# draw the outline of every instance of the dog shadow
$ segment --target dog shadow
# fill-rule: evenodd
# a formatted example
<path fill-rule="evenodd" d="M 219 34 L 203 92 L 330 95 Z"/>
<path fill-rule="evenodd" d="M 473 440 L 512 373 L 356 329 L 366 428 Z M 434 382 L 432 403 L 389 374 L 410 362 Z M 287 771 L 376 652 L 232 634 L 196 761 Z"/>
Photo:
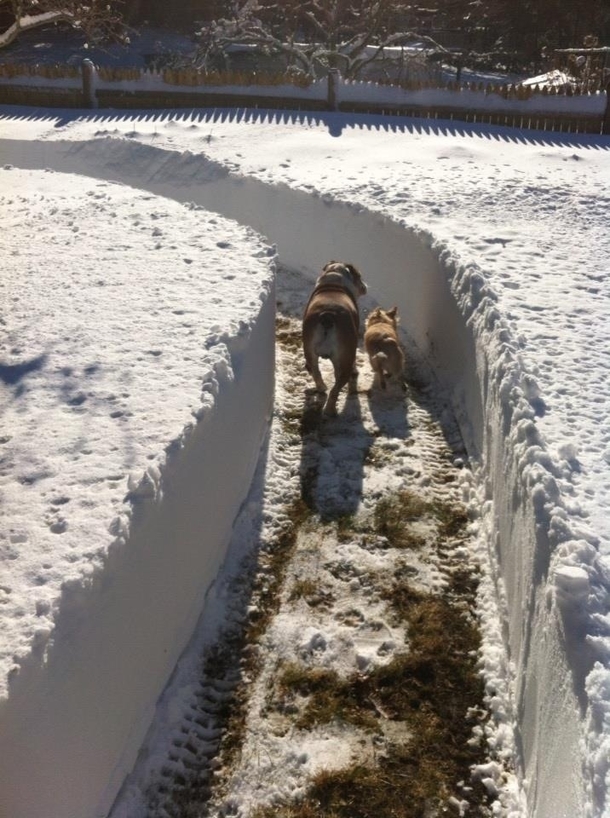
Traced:
<path fill-rule="evenodd" d="M 370 414 L 380 434 L 384 436 L 405 439 L 411 436 L 411 427 L 408 416 L 408 401 L 409 393 L 407 388 L 403 389 L 396 381 L 389 380 L 386 389 L 371 385 L 366 393 Z"/>
<path fill-rule="evenodd" d="M 354 514 L 358 508 L 362 497 L 365 461 L 376 436 L 365 428 L 359 394 L 354 383 L 352 391 L 341 395 L 337 416 L 326 416 L 323 411 L 326 395 L 306 389 L 301 421 L 301 433 L 302 445 L 300 475 L 301 498 L 310 510 L 319 515 L 322 521 L 326 522 Z"/>

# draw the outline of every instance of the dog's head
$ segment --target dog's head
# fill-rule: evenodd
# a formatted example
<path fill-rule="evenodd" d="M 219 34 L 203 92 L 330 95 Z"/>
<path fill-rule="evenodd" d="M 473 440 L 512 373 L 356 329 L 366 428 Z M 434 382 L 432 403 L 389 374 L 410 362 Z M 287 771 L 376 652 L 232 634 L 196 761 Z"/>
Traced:
<path fill-rule="evenodd" d="M 342 281 L 357 296 L 361 296 L 367 293 L 367 287 L 363 280 L 361 275 L 357 268 L 351 264 L 333 260 L 324 265 L 322 273 L 318 279 L 318 284 L 323 281 L 336 279 Z"/>
<path fill-rule="evenodd" d="M 366 328 L 378 324 L 386 324 L 392 326 L 395 330 L 399 321 L 397 310 L 395 306 L 386 311 L 379 307 L 375 308 L 368 316 L 366 322 Z"/>

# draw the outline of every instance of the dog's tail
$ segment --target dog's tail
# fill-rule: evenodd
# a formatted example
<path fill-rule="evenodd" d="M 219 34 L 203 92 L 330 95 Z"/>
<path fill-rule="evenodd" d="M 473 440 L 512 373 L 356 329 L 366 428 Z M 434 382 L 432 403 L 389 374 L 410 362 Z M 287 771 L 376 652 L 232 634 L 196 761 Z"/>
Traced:
<path fill-rule="evenodd" d="M 384 372 L 384 365 L 387 361 L 388 357 L 385 353 L 380 351 L 373 355 L 370 359 L 371 365 L 374 371 Z"/>

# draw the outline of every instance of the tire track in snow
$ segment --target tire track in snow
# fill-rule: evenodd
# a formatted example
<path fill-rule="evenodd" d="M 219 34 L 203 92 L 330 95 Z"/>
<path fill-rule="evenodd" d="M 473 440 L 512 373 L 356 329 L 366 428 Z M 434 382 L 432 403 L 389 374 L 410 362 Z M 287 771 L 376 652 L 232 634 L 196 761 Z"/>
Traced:
<path fill-rule="evenodd" d="M 299 665 L 311 671 L 336 673 L 342 679 L 370 676 L 409 652 L 409 629 L 391 613 L 387 593 L 397 577 L 405 578 L 416 593 L 451 598 L 469 622 L 475 622 L 473 588 L 478 570 L 469 533 L 463 525 L 445 537 L 429 508 L 461 508 L 473 495 L 472 479 L 457 425 L 425 366 L 409 355 L 407 400 L 397 387 L 382 394 L 369 391 L 373 375 L 361 350 L 358 354 L 358 394 L 340 397 L 338 418 L 323 418 L 299 349 L 300 316 L 311 284 L 283 268 L 278 277 L 279 311 L 276 360 L 276 402 L 268 443 L 251 493 L 236 524 L 230 556 L 203 614 L 202 624 L 162 700 L 156 722 L 136 768 L 118 800 L 111 818 L 185 818 L 191 815 L 250 815 L 254 809 L 302 798 L 316 772 L 355 764 L 375 765 L 397 746 L 409 746 L 410 730 L 404 720 L 390 718 L 383 705 L 370 696 L 377 729 L 367 731 L 346 722 L 302 726 L 308 697 L 284 691 L 278 683 L 286 669 Z M 409 537 L 395 545 L 386 518 L 393 508 L 382 503 L 401 495 L 419 499 L 417 517 L 398 525 Z M 482 740 L 484 716 L 481 699 L 470 704 L 476 714 L 465 729 Z M 502 788 L 500 765 L 480 775 L 492 796 Z M 472 783 L 450 795 L 457 815 L 472 796 Z M 456 596 L 454 578 L 470 591 Z M 481 745 L 478 762 L 489 761 Z"/>

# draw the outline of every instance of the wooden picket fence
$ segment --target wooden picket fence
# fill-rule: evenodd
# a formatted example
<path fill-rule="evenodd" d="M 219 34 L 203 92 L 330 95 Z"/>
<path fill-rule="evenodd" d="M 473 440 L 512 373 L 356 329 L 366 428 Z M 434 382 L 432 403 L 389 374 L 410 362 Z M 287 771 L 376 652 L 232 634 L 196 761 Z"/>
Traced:
<path fill-rule="evenodd" d="M 312 80 L 310 76 L 298 73 L 265 72 L 211 71 L 206 72 L 195 68 L 166 68 L 159 71 L 134 67 L 122 67 L 102 66 L 96 71 L 103 82 L 138 82 L 148 79 L 157 79 L 168 85 L 180 87 L 211 86 L 267 86 L 290 85 L 302 88 L 310 87 Z M 382 87 L 398 87 L 404 90 L 442 89 L 452 91 L 471 91 L 488 94 L 497 94 L 506 99 L 528 100 L 537 95 L 575 97 L 591 94 L 605 90 L 600 80 L 574 83 L 568 86 L 543 86 L 481 82 L 447 82 L 441 85 L 436 79 L 430 80 L 415 78 L 396 81 L 389 79 L 376 80 L 375 84 Z M 0 80 L 21 77 L 53 79 L 81 79 L 81 68 L 58 64 L 22 64 L 0 63 Z"/>
<path fill-rule="evenodd" d="M 333 110 L 496 124 L 512 127 L 567 132 L 610 134 L 610 116 L 607 90 L 592 81 L 569 86 L 547 87 L 471 82 L 439 84 L 437 80 L 412 79 L 396 83 L 388 80 L 374 83 L 380 87 L 395 87 L 406 91 L 441 90 L 455 93 L 455 104 L 402 103 L 398 104 L 357 101 L 358 81 L 347 84 L 356 87 L 356 93 L 343 100 L 335 82 L 329 77 L 327 94 L 319 80 L 316 95 L 306 93 L 314 83 L 309 76 L 287 73 L 203 72 L 193 68 L 155 70 L 119 67 L 99 67 L 95 83 L 91 79 L 92 64 L 87 77 L 84 60 L 82 68 L 65 65 L 34 65 L 0 64 L 0 104 L 54 107 L 143 108 L 214 107 L 267 108 L 306 110 Z M 578 105 L 562 111 L 537 112 L 530 102 L 539 98 L 567 97 L 575 99 L 595 94 L 605 95 L 604 112 L 591 114 L 577 111 Z M 510 110 L 493 110 L 493 106 L 479 105 L 475 102 L 494 95 L 511 102 Z M 279 86 L 294 87 L 294 94 L 288 92 L 278 96 L 264 91 Z"/>

